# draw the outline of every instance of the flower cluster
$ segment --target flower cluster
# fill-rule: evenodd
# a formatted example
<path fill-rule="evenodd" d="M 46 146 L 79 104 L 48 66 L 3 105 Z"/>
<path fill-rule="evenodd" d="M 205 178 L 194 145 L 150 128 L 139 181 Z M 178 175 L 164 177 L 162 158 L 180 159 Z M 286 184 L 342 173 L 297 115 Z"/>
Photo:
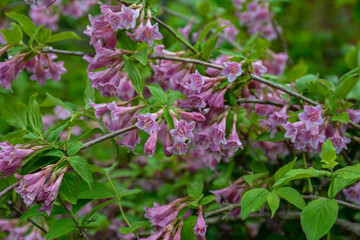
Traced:
<path fill-rule="evenodd" d="M 25 146 L 18 144 L 14 146 L 7 141 L 0 143 L 0 175 L 2 172 L 4 176 L 7 177 L 11 175 L 17 171 L 22 165 L 24 159 L 29 155 L 36 151 L 35 148 L 33 149 L 22 148 Z"/>
<path fill-rule="evenodd" d="M 31 228 L 31 224 L 27 224 L 21 227 L 16 227 L 16 225 L 18 221 L 18 219 L 5 220 L 1 219 L 0 220 L 0 228 L 3 234 L 4 233 L 8 233 L 8 235 L 3 239 L 6 240 L 45 240 L 45 238 L 41 236 L 41 231 L 35 228 L 30 231 L 30 233 L 28 233 Z"/>
<path fill-rule="evenodd" d="M 272 23 L 272 15 L 269 8 L 269 2 L 263 1 L 254 0 L 246 5 L 246 11 L 237 12 L 236 14 L 238 18 L 241 25 L 246 25 L 248 29 L 248 33 L 251 35 L 258 33 L 261 33 L 261 36 L 271 41 L 277 38 L 277 34 Z M 234 0 L 233 2 L 235 6 L 238 10 L 242 10 L 244 1 L 238 1 Z M 282 31 L 281 27 L 276 26 L 277 28 L 276 30 L 280 32 Z"/>
<path fill-rule="evenodd" d="M 62 181 L 63 176 L 67 169 L 66 168 L 56 171 L 52 172 L 54 165 L 48 165 L 38 172 L 22 176 L 16 174 L 15 176 L 20 180 L 20 185 L 14 190 L 19 194 L 20 194 L 27 206 L 34 204 L 42 204 L 39 210 L 41 212 L 45 212 L 50 215 L 53 207 L 53 203 L 57 197 L 59 188 Z"/>

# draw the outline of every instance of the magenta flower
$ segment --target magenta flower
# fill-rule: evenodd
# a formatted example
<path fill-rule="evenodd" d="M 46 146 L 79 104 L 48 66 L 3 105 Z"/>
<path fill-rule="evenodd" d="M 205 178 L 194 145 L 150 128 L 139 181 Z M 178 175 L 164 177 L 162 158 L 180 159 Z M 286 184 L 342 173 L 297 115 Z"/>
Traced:
<path fill-rule="evenodd" d="M 167 150 L 168 147 L 172 147 L 172 142 L 171 144 L 170 135 L 168 131 L 166 134 L 166 138 L 164 146 L 164 152 L 167 157 L 171 157 L 173 154 Z"/>
<path fill-rule="evenodd" d="M 9 59 L 4 62 L 0 62 L 0 87 L 3 87 L 7 89 L 11 89 L 11 84 L 13 80 L 17 78 L 18 74 L 23 70 L 25 64 L 24 59 L 26 56 L 26 54 L 17 54 L 17 55 Z"/>
<path fill-rule="evenodd" d="M 314 125 L 309 128 L 311 129 L 302 129 L 301 132 L 301 137 L 300 137 L 303 143 L 307 144 L 315 150 L 317 150 L 320 144 L 324 143 L 326 139 L 326 138 L 323 133 L 322 135 L 319 131 L 319 127 L 318 125 Z"/>
<path fill-rule="evenodd" d="M 52 165 L 49 165 L 42 170 L 38 172 L 35 173 L 22 176 L 15 174 L 15 178 L 16 177 L 20 179 L 20 183 L 18 187 L 14 190 L 19 194 L 20 194 L 27 206 L 31 205 L 35 202 L 38 195 L 42 190 L 44 186 L 45 182 L 45 181 L 48 177 L 53 167 Z"/>
<path fill-rule="evenodd" d="M 116 140 L 119 145 L 123 145 L 133 150 L 134 151 L 136 145 L 139 144 L 140 144 L 141 140 L 139 135 L 139 131 L 140 130 L 136 129 L 125 134 L 125 136 L 121 139 L 123 140 Z"/>
<path fill-rule="evenodd" d="M 237 184 L 231 184 L 230 186 L 219 190 L 214 190 L 209 192 L 219 197 L 215 200 L 221 205 L 225 202 L 226 203 L 239 203 L 241 199 L 241 194 L 244 189 L 242 188 L 238 188 Z"/>
<path fill-rule="evenodd" d="M 348 109 L 346 109 L 347 114 L 348 113 L 350 120 L 356 123 L 359 123 L 360 121 L 360 110 Z"/>
<path fill-rule="evenodd" d="M 193 74 L 190 74 L 189 77 L 190 82 L 188 83 L 186 87 L 190 90 L 194 91 L 198 93 L 200 93 L 205 81 L 204 77 L 196 70 L 197 71 Z"/>
<path fill-rule="evenodd" d="M 337 154 L 339 154 L 343 149 L 347 149 L 347 147 L 345 143 L 345 138 L 343 137 L 339 134 L 339 130 L 337 128 L 335 133 L 330 139 L 334 146 Z"/>
<path fill-rule="evenodd" d="M 143 130 L 150 135 L 152 135 L 152 134 L 155 130 L 156 132 L 160 130 L 160 126 L 159 125 L 156 121 L 156 114 L 146 113 L 145 115 L 143 114 L 139 114 L 137 117 L 138 120 L 136 124 L 135 125 L 141 130 Z"/>
<path fill-rule="evenodd" d="M 242 74 L 241 64 L 235 62 L 231 62 L 229 61 L 230 62 L 225 62 L 223 63 L 224 67 L 225 68 L 221 71 L 221 75 L 223 75 L 227 77 L 229 82 L 231 82 L 235 81 L 236 78 Z"/>
<path fill-rule="evenodd" d="M 353 186 L 343 189 L 343 192 L 345 196 L 347 201 L 353 202 L 359 205 L 360 205 L 360 181 Z"/>
<path fill-rule="evenodd" d="M 174 145 L 166 148 L 167 151 L 174 155 L 183 155 L 187 153 L 188 149 L 189 146 L 191 142 L 189 141 L 188 143 L 181 141 L 180 141 L 177 139 L 175 139 Z"/>
<path fill-rule="evenodd" d="M 175 128 L 175 129 L 170 130 L 170 134 L 179 141 L 183 142 L 188 139 L 192 139 L 194 136 L 194 135 L 192 131 L 194 130 L 196 123 L 194 122 L 187 123 L 185 120 L 180 120 L 177 124 Z"/>
<path fill-rule="evenodd" d="M 261 60 L 257 61 L 256 61 L 251 64 L 253 68 L 253 73 L 258 76 L 261 77 L 262 75 L 263 74 L 267 72 L 267 69 L 263 64 Z"/>
<path fill-rule="evenodd" d="M 112 29 L 110 24 L 105 20 L 103 16 L 96 16 L 95 18 L 90 15 L 89 14 L 89 18 L 91 25 L 92 26 L 87 26 L 87 30 L 84 31 L 85 34 L 91 37 L 91 44 L 94 45 L 100 40 L 102 45 L 103 43 L 104 47 L 106 47 L 111 49 L 115 48 L 116 44 L 117 44 L 117 40 L 115 31 Z"/>
<path fill-rule="evenodd" d="M 43 188 L 38 195 L 36 199 L 37 204 L 38 203 L 42 203 L 42 207 L 38 210 L 41 212 L 46 212 L 48 216 L 50 215 L 53 207 L 53 202 L 55 201 L 58 194 L 58 191 L 62 181 L 65 171 L 62 171 L 59 176 L 55 179 L 54 180 L 54 176 L 45 184 Z"/>
<path fill-rule="evenodd" d="M 58 29 L 58 23 L 59 17 L 60 15 L 58 13 L 54 15 L 52 15 L 51 16 L 50 11 L 44 10 L 43 7 L 32 5 L 30 10 L 29 13 L 30 18 L 31 18 L 36 25 L 44 25 L 54 31 Z"/>
<path fill-rule="evenodd" d="M 111 102 L 113 103 L 109 103 L 108 102 L 107 107 L 111 112 L 111 116 L 117 121 L 123 118 L 125 114 L 131 113 L 136 111 L 138 109 L 144 107 L 140 105 L 138 106 L 131 107 L 127 107 L 117 106 L 117 105 L 115 101 Z"/>
<path fill-rule="evenodd" d="M 135 10 L 129 8 L 124 5 L 122 5 L 121 10 L 120 12 L 112 12 L 109 8 L 108 12 L 109 11 L 107 15 L 105 15 L 106 20 L 110 23 L 111 26 L 114 31 L 125 29 L 135 28 L 136 24 L 136 19 L 137 19 L 139 15 L 139 11 Z"/>
<path fill-rule="evenodd" d="M 34 152 L 34 150 L 32 149 L 24 149 L 18 148 L 22 146 L 19 144 L 14 147 L 14 146 L 7 141 L 0 143 L 0 178 L 2 172 L 6 178 L 7 177 L 12 174 L 16 172 L 22 165 L 23 161 L 26 157 Z"/>
<path fill-rule="evenodd" d="M 154 207 L 150 208 L 145 207 L 146 214 L 144 216 L 145 218 L 150 219 L 153 225 L 159 227 L 164 227 L 170 223 L 176 218 L 178 214 L 181 209 L 187 206 L 187 203 L 182 203 L 184 199 L 178 199 L 166 205 L 159 205 L 158 203 L 154 203 Z"/>
<path fill-rule="evenodd" d="M 196 112 L 186 112 L 178 110 L 177 112 L 180 114 L 182 114 L 184 119 L 192 120 L 198 122 L 202 122 L 206 120 L 206 118 L 203 114 Z"/>
<path fill-rule="evenodd" d="M 181 223 L 179 225 L 175 235 L 173 239 L 174 240 L 181 240 L 181 230 L 183 225 L 183 221 L 181 221 Z"/>
<path fill-rule="evenodd" d="M 309 130 L 312 125 L 319 125 L 323 124 L 323 120 L 321 116 L 321 106 L 319 105 L 315 106 L 317 107 L 305 106 L 304 107 L 304 112 L 298 114 L 298 118 L 303 121 L 305 122 L 307 130 L 308 128 Z"/>
<path fill-rule="evenodd" d="M 126 32 L 127 35 L 130 36 L 133 41 L 145 42 L 146 43 L 150 46 L 152 46 L 154 42 L 155 39 L 160 40 L 163 38 L 163 37 L 159 31 L 158 28 L 158 24 L 156 23 L 153 25 L 151 25 L 150 19 L 148 19 L 146 25 L 144 26 L 142 22 L 135 31 L 136 32 L 132 33 Z"/>
<path fill-rule="evenodd" d="M 202 212 L 202 207 L 199 207 L 198 218 L 196 222 L 196 224 L 193 230 L 194 230 L 195 234 L 195 235 L 200 236 L 205 236 L 206 232 L 206 223 L 203 217 Z"/>
<path fill-rule="evenodd" d="M 210 128 L 210 132 L 208 134 L 209 137 L 211 137 L 212 141 L 213 144 L 219 146 L 221 145 L 219 144 L 226 144 L 227 142 L 225 138 L 226 121 L 226 117 L 225 115 L 219 124 L 215 124 Z"/>
<path fill-rule="evenodd" d="M 227 89 L 226 87 L 225 89 L 217 91 L 218 92 L 213 93 L 210 97 L 207 102 L 209 106 L 209 107 L 218 108 L 223 108 L 224 106 L 224 94 L 226 93 Z"/>
<path fill-rule="evenodd" d="M 243 146 L 236 131 L 236 114 L 235 114 L 232 128 L 231 133 L 228 138 L 227 142 L 228 143 L 224 146 L 229 149 L 236 150 L 239 148 L 243 149 Z"/>
<path fill-rule="evenodd" d="M 300 136 L 300 130 L 305 129 L 305 123 L 301 122 L 297 122 L 293 123 L 287 122 L 286 124 L 282 124 L 282 125 L 286 131 L 285 135 L 283 135 L 287 138 L 291 138 L 291 142 L 294 144 L 298 136 L 298 133 Z"/>
<path fill-rule="evenodd" d="M 89 106 L 90 105 L 93 109 L 94 107 L 95 112 L 95 116 L 99 119 L 100 119 L 100 117 L 109 111 L 108 106 L 107 108 L 107 103 L 96 104 L 94 103 L 90 100 Z"/>
<path fill-rule="evenodd" d="M 44 7 L 42 8 L 47 8 L 52 5 L 52 4 L 56 2 L 56 0 L 25 0 L 26 3 L 30 5 L 31 4 L 35 4 L 33 5 Z"/>
<path fill-rule="evenodd" d="M 151 157 L 155 154 L 157 142 L 158 131 L 154 131 L 151 135 L 147 140 L 144 146 L 144 155 L 145 153 L 148 154 L 150 158 Z"/>

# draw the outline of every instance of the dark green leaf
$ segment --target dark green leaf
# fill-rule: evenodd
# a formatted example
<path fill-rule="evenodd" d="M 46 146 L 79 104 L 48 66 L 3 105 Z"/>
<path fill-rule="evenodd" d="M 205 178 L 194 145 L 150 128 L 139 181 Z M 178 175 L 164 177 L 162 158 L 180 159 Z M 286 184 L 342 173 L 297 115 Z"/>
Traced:
<path fill-rule="evenodd" d="M 69 158 L 69 163 L 82 179 L 86 181 L 89 185 L 90 187 L 93 182 L 93 178 L 88 165 L 87 161 L 79 156 L 73 156 Z"/>
<path fill-rule="evenodd" d="M 122 31 L 117 31 L 117 37 L 118 41 L 120 44 L 122 49 L 134 51 L 138 50 L 137 49 L 137 43 L 133 41 L 132 41 L 130 37 L 126 35 L 126 31 L 124 30 L 120 30 Z"/>
<path fill-rule="evenodd" d="M 133 222 L 132 224 L 131 222 L 131 227 L 121 227 L 119 228 L 119 232 L 126 235 L 127 234 L 131 233 L 141 228 L 143 228 L 149 226 L 149 222 Z"/>
<path fill-rule="evenodd" d="M 68 122 L 64 122 L 66 123 L 62 125 L 51 132 L 50 133 L 48 138 L 48 142 L 50 142 L 50 143 L 55 141 L 59 135 L 68 124 Z"/>
<path fill-rule="evenodd" d="M 66 172 L 68 173 L 65 173 L 59 189 L 59 193 L 62 198 L 63 199 L 68 202 L 76 206 L 80 191 L 80 182 L 78 176 L 74 173 L 70 172 Z"/>
<path fill-rule="evenodd" d="M 277 181 L 285 175 L 288 171 L 292 170 L 295 163 L 297 159 L 295 156 L 295 159 L 289 163 L 283 166 L 276 172 L 274 176 L 275 180 L 275 182 Z"/>
<path fill-rule="evenodd" d="M 167 125 L 168 123 L 171 129 L 172 129 L 176 128 L 174 126 L 173 118 L 171 116 L 168 108 L 165 108 L 164 111 L 164 117 L 167 123 Z"/>
<path fill-rule="evenodd" d="M 16 225 L 17 227 L 22 221 L 23 223 L 23 221 L 35 216 L 40 216 L 45 215 L 45 212 L 41 213 L 37 210 L 41 207 L 41 204 L 36 205 L 32 206 L 31 206 L 28 211 L 27 211 L 21 215 L 20 219 L 19 220 Z"/>
<path fill-rule="evenodd" d="M 144 49 L 144 50 L 137 52 L 132 56 L 143 65 L 146 66 L 148 58 L 148 53 L 147 49 Z"/>
<path fill-rule="evenodd" d="M 165 93 L 162 88 L 158 85 L 154 84 L 151 84 L 147 86 L 149 90 L 153 97 L 157 99 L 161 104 L 166 105 L 167 103 L 167 97 Z"/>
<path fill-rule="evenodd" d="M 77 229 L 77 227 L 71 218 L 64 218 L 56 220 L 52 223 L 48 232 L 46 238 L 48 240 L 60 237 L 68 233 Z"/>
<path fill-rule="evenodd" d="M 136 92 L 141 96 L 142 96 L 143 86 L 144 88 L 144 83 L 141 76 L 139 71 L 137 67 L 134 62 L 127 57 L 128 56 L 123 55 L 125 70 L 129 75 L 131 81 L 134 87 Z"/>
<path fill-rule="evenodd" d="M 116 199 L 113 199 L 109 200 L 100 204 L 93 208 L 92 209 L 82 220 L 81 223 L 83 225 L 85 225 L 87 220 L 91 217 L 97 212 L 108 205 L 118 200 Z"/>
<path fill-rule="evenodd" d="M 47 38 L 46 43 L 48 43 L 67 40 L 73 39 L 80 40 L 82 39 L 74 32 L 72 31 L 65 31 L 67 32 L 63 32 L 56 34 L 52 35 Z"/>
<path fill-rule="evenodd" d="M 340 122 L 343 123 L 347 123 L 345 124 L 349 123 L 350 119 L 348 113 L 344 112 L 339 114 L 338 114 L 330 118 L 332 119 L 329 120 L 334 121 Z"/>
<path fill-rule="evenodd" d="M 204 46 L 201 51 L 201 56 L 206 60 L 208 60 L 211 56 L 215 48 L 218 41 L 219 36 L 215 36 L 206 41 L 206 42 Z"/>
<path fill-rule="evenodd" d="M 83 143 L 79 141 L 75 142 L 70 142 L 68 145 L 67 149 L 67 153 L 69 156 L 73 156 L 74 155 L 80 151 L 83 145 Z"/>
<path fill-rule="evenodd" d="M 35 94 L 30 97 L 28 105 L 28 117 L 30 125 L 35 133 L 37 133 L 38 136 L 41 136 L 43 130 L 43 126 L 41 114 L 39 106 L 36 100 L 37 94 Z"/>
<path fill-rule="evenodd" d="M 295 206 L 300 209 L 302 209 L 306 207 L 306 204 L 300 193 L 297 192 L 294 188 L 288 187 L 283 187 L 277 190 L 278 195 L 285 199 L 287 201 Z"/>
<path fill-rule="evenodd" d="M 17 98 L 13 96 L 2 93 L 0 93 L 1 107 L 0 109 L 1 113 L 1 117 L 5 119 L 8 123 L 16 127 L 18 127 L 22 129 L 26 129 L 27 123 L 27 107 L 25 104 L 18 102 Z"/>
<path fill-rule="evenodd" d="M 181 229 L 181 239 L 192 240 L 196 240 L 196 236 L 195 235 L 194 230 L 193 230 L 196 224 L 197 218 L 196 216 L 190 215 L 192 216 L 188 216 L 184 221 L 183 225 Z"/>
<path fill-rule="evenodd" d="M 266 203 L 269 192 L 267 189 L 259 188 L 257 189 L 253 189 L 248 191 L 242 196 L 241 201 L 241 219 L 243 220 L 247 218 L 247 217 L 250 213 L 258 211 Z"/>

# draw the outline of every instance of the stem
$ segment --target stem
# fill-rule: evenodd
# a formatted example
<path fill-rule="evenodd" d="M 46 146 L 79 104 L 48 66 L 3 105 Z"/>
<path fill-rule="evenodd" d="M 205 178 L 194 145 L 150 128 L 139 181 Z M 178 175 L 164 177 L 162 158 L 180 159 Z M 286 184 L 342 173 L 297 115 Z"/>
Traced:
<path fill-rule="evenodd" d="M 0 193 L 0 199 L 10 192 L 20 184 L 20 180 L 16 182 L 11 185 L 2 191 Z"/>
<path fill-rule="evenodd" d="M 36 227 L 46 234 L 47 234 L 47 231 L 41 226 L 29 218 L 26 220 L 28 221 Z M 11 201 L 8 201 L 7 204 L 11 209 L 15 211 L 22 216 L 24 213 L 15 207 Z"/>
<path fill-rule="evenodd" d="M 95 53 L 86 52 L 74 51 L 62 50 L 46 48 L 44 49 L 42 49 L 41 52 L 46 53 L 51 53 L 67 55 L 76 56 L 83 56 L 87 55 L 91 56 L 95 56 Z"/>
<path fill-rule="evenodd" d="M 307 178 L 308 183 L 309 187 L 309 192 L 312 193 L 313 193 L 313 187 L 311 181 L 311 179 L 309 178 Z M 308 167 L 307 165 L 307 161 L 306 157 L 305 152 L 302 153 L 304 164 L 305 169 L 309 168 Z"/>
<path fill-rule="evenodd" d="M 81 227 L 76 219 L 73 215 L 71 211 L 69 210 L 59 196 L 58 199 L 62 205 L 68 213 L 74 222 L 84 238 L 88 240 L 89 240 L 89 239 L 86 234 L 85 230 Z"/>
<path fill-rule="evenodd" d="M 198 52 L 188 43 L 179 37 L 178 36 L 175 31 L 159 19 L 155 17 L 150 18 L 152 19 L 167 30 L 169 32 L 177 39 L 187 47 L 195 54 L 198 54 Z"/>
<path fill-rule="evenodd" d="M 327 234 L 327 240 L 331 240 L 331 232 L 330 230 Z"/>
<path fill-rule="evenodd" d="M 333 169 L 329 169 L 331 170 L 331 176 L 330 191 L 330 199 L 334 199 L 333 192 L 334 178 L 334 174 Z"/>

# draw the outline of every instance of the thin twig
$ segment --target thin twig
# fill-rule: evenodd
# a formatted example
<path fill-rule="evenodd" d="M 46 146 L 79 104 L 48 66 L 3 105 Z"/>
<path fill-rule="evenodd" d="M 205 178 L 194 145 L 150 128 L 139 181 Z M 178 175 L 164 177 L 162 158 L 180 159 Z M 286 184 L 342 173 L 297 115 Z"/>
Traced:
<path fill-rule="evenodd" d="M 16 182 L 11 185 L 7 188 L 0 192 L 0 199 L 6 195 L 19 185 L 20 181 L 19 181 L 17 182 Z"/>
<path fill-rule="evenodd" d="M 174 61 L 178 61 L 182 62 L 191 63 L 199 65 L 203 65 L 204 66 L 213 68 L 221 70 L 223 69 L 223 66 L 222 66 L 215 64 L 203 61 L 197 59 L 193 59 L 178 57 L 168 56 L 162 55 L 158 55 L 152 54 L 154 55 L 149 55 L 149 59 L 161 59 Z"/>
<path fill-rule="evenodd" d="M 15 207 L 11 201 L 7 201 L 7 205 L 13 210 L 15 211 L 22 216 L 24 213 L 22 211 Z M 28 221 L 36 227 L 46 234 L 47 234 L 47 231 L 41 226 L 29 218 L 27 218 L 27 222 Z"/>
<path fill-rule="evenodd" d="M 355 204 L 350 203 L 342 200 L 336 200 L 338 204 L 343 206 L 346 207 L 351 208 L 356 210 L 360 210 L 360 206 Z M 301 196 L 305 199 L 309 199 L 312 200 L 320 198 L 324 199 L 328 199 L 327 198 L 313 195 L 303 195 Z"/>
<path fill-rule="evenodd" d="M 273 101 L 262 99 L 258 99 L 244 98 L 240 98 L 242 99 L 237 99 L 236 101 L 241 104 L 242 103 L 250 103 L 261 104 L 265 104 L 277 106 L 282 107 L 284 106 L 284 104 L 280 102 Z"/>
<path fill-rule="evenodd" d="M 164 28 L 169 32 L 182 43 L 192 51 L 193 53 L 198 54 L 198 53 L 193 47 L 188 45 L 188 43 L 183 40 L 184 39 L 179 38 L 172 28 L 171 28 L 166 24 L 156 17 L 152 17 L 152 19 Z"/>
<path fill-rule="evenodd" d="M 71 211 L 69 210 L 59 196 L 58 199 L 62 205 L 68 213 L 74 222 L 84 238 L 88 240 L 89 240 L 89 239 L 84 229 L 82 228 L 74 217 Z"/>
<path fill-rule="evenodd" d="M 102 136 L 86 143 L 82 146 L 81 150 L 83 150 L 98 143 L 106 140 L 117 136 L 119 135 L 135 129 L 138 128 L 134 125 L 124 128 Z"/>
<path fill-rule="evenodd" d="M 95 56 L 95 53 L 85 52 L 75 51 L 63 50 L 48 48 L 47 48 L 40 50 L 44 53 L 51 53 L 67 55 L 76 56 L 84 56 L 86 55 L 91 56 Z"/>

